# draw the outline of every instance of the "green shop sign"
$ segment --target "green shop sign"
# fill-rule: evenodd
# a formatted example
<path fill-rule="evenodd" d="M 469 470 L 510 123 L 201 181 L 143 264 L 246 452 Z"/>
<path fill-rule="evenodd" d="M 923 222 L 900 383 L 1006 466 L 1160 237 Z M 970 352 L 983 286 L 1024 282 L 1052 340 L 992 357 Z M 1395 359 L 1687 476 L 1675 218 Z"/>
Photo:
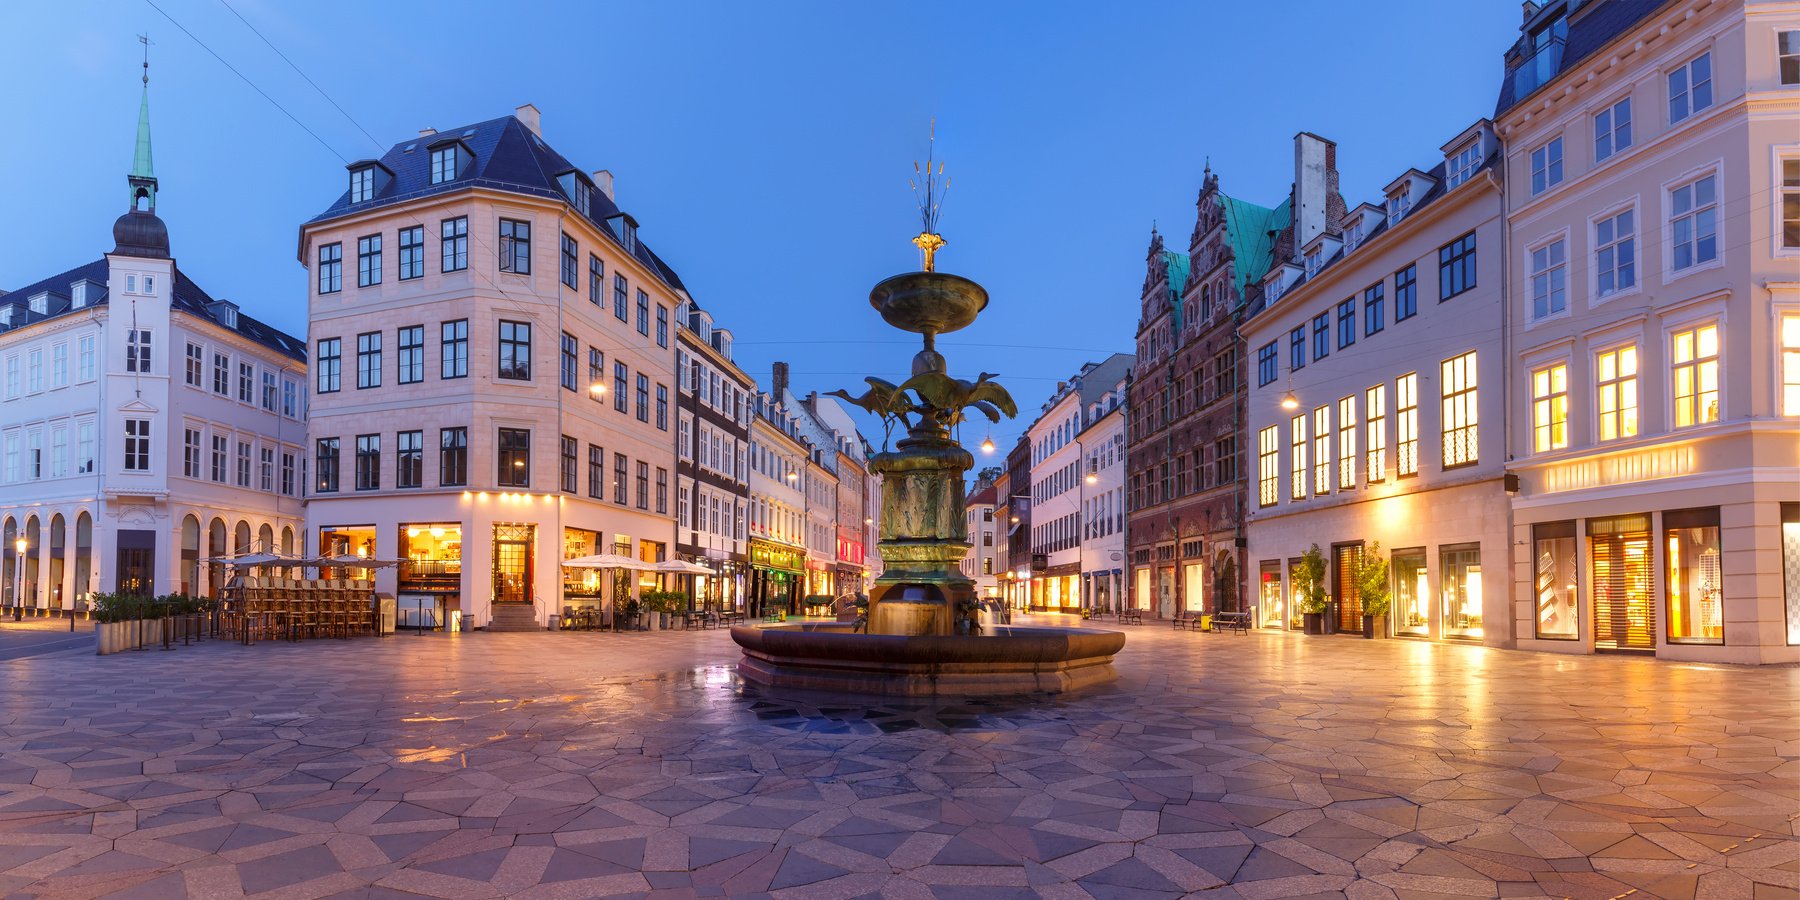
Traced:
<path fill-rule="evenodd" d="M 804 569 L 804 556 L 798 549 L 752 540 L 749 545 L 751 565 L 789 571 L 798 573 Z"/>

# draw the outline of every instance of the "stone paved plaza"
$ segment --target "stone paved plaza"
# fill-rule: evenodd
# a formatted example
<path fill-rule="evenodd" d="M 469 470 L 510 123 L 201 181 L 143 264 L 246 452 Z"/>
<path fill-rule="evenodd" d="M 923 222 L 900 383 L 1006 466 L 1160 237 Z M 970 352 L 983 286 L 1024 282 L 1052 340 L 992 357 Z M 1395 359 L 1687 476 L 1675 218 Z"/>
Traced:
<path fill-rule="evenodd" d="M 1057 701 L 902 705 L 759 694 L 734 678 L 735 648 L 725 633 L 456 635 L 240 646 L 227 643 L 102 657 L 70 652 L 0 662 L 0 896 L 230 897 L 410 896 L 1145 897 L 1795 897 L 1800 878 L 1800 668 L 1731 669 L 1619 657 L 1575 657 L 1344 637 L 1200 635 L 1131 626 L 1116 684 Z"/>

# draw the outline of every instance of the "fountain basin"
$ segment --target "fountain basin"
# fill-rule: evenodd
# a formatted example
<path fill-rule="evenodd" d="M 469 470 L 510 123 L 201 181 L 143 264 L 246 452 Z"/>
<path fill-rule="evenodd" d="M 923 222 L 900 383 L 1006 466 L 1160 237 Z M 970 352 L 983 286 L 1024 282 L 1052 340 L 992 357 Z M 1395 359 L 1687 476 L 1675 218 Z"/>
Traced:
<path fill-rule="evenodd" d="M 988 294 L 980 285 L 966 278 L 942 272 L 911 272 L 891 277 L 876 285 L 870 296 L 870 303 L 890 325 L 910 332 L 935 335 L 959 330 L 971 324 L 988 303 Z"/>
<path fill-rule="evenodd" d="M 868 634 L 852 633 L 849 623 L 806 623 L 775 627 L 733 626 L 730 636 L 744 651 L 737 671 L 748 681 L 772 686 L 850 693 L 910 696 L 957 696 L 1064 692 L 1116 679 L 1111 660 L 1126 642 L 1124 634 L 1100 629 L 998 626 L 984 636 Z"/>

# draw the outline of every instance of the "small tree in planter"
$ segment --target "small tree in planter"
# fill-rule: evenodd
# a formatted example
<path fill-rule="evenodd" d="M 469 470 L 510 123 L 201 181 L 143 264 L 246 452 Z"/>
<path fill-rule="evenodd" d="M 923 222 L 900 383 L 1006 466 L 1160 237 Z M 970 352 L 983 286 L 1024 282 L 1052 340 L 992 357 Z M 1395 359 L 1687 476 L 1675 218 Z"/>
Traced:
<path fill-rule="evenodd" d="M 1326 568 L 1324 556 L 1316 542 L 1303 554 L 1293 572 L 1298 593 L 1296 603 L 1304 617 L 1304 634 L 1323 634 L 1323 615 L 1329 602 L 1324 587 Z"/>
<path fill-rule="evenodd" d="M 1389 561 L 1382 552 L 1378 542 L 1367 542 L 1359 555 L 1353 571 L 1353 576 L 1363 608 L 1363 636 L 1367 639 L 1385 636 L 1385 619 L 1390 610 L 1392 595 L 1389 577 Z"/>
<path fill-rule="evenodd" d="M 636 598 L 627 596 L 617 600 L 617 607 L 615 629 L 621 630 L 625 627 L 635 628 L 637 624 L 637 618 L 642 607 L 641 602 Z"/>

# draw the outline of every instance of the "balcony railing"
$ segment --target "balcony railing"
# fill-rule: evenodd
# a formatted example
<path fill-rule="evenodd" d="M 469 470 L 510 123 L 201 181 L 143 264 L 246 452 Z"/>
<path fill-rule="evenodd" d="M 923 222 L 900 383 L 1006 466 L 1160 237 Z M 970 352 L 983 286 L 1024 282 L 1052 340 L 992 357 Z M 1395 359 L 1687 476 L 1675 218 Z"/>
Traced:
<path fill-rule="evenodd" d="M 1550 81 L 1560 72 L 1566 43 L 1565 39 L 1557 38 L 1549 41 L 1520 63 L 1512 72 L 1514 83 L 1513 97 L 1516 102 Z"/>

